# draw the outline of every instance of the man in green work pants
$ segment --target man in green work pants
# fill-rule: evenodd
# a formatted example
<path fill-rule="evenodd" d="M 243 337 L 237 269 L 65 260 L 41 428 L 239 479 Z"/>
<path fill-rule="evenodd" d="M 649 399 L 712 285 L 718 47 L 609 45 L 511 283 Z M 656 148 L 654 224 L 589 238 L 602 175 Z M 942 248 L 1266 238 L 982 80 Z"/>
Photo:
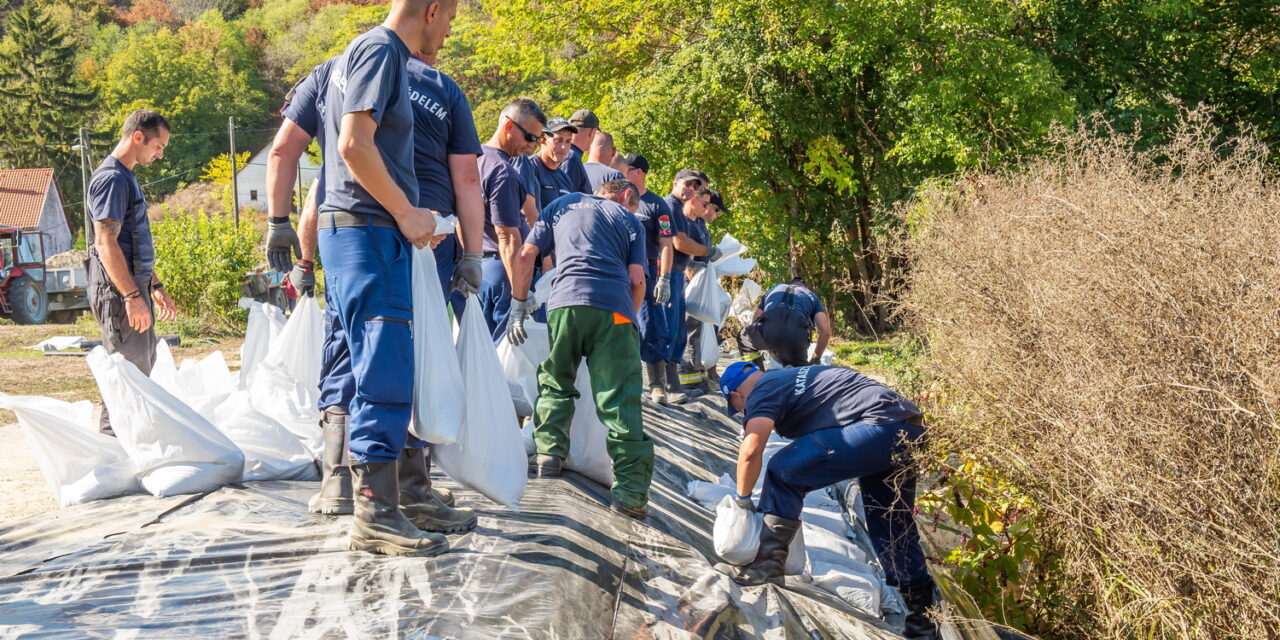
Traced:
<path fill-rule="evenodd" d="M 645 518 L 653 464 L 653 443 L 643 432 L 641 413 L 642 388 L 636 310 L 643 301 L 645 285 L 643 266 L 646 262 L 643 228 L 633 213 L 639 205 L 638 195 L 632 183 L 622 179 L 604 183 L 594 195 L 575 193 L 558 198 L 545 207 L 516 260 L 507 337 L 515 345 L 526 340 L 524 323 L 534 309 L 527 293 L 537 254 L 556 256 L 557 275 L 547 303 L 550 354 L 538 371 L 539 395 L 535 411 L 536 454 L 530 466 L 538 477 L 558 476 L 569 449 L 569 431 L 579 393 L 574 383 L 582 357 L 587 359 L 597 412 L 608 431 L 605 442 L 614 467 L 613 508 L 634 518 Z"/>

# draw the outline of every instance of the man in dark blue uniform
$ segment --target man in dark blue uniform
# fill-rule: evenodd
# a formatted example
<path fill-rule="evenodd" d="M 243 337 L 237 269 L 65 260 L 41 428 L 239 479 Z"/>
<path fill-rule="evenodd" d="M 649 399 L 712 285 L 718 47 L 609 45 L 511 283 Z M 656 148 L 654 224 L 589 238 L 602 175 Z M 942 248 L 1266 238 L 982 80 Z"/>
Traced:
<path fill-rule="evenodd" d="M 623 156 L 628 180 L 636 186 L 639 192 L 639 207 L 636 214 L 644 229 L 647 254 L 645 299 L 638 312 L 637 321 L 641 339 L 640 356 L 645 365 L 651 401 L 658 404 L 683 403 L 688 397 L 679 389 L 678 380 L 672 379 L 668 385 L 665 365 L 672 337 L 667 318 L 666 304 L 670 299 L 674 252 L 672 241 L 677 229 L 672 213 L 664 200 L 645 187 L 650 167 L 646 158 L 640 154 L 630 153 Z"/>
<path fill-rule="evenodd" d="M 347 542 L 350 549 L 395 555 L 425 556 L 448 551 L 446 537 L 417 528 L 400 508 L 397 462 L 407 439 L 413 396 L 413 358 L 411 286 L 411 247 L 425 248 L 434 237 L 434 212 L 417 206 L 418 186 L 414 170 L 414 111 L 409 96 L 408 63 L 412 51 L 438 52 L 456 12 L 456 0 L 394 0 L 385 22 L 356 38 L 333 64 L 325 97 L 324 196 L 319 208 L 319 248 L 326 270 L 326 284 L 349 350 L 355 393 L 350 403 L 349 442 L 355 513 Z"/>
<path fill-rule="evenodd" d="M 719 257 L 719 250 L 705 242 L 699 242 L 690 234 L 699 232 L 692 227 L 692 221 L 700 218 L 710 199 L 707 178 L 702 172 L 683 168 L 676 174 L 671 193 L 664 199 L 672 213 L 675 232 L 673 239 L 674 254 L 672 271 L 668 280 L 664 282 L 660 280 L 659 289 L 670 288 L 669 301 L 665 307 L 670 340 L 664 359 L 664 363 L 669 395 L 676 393 L 684 396 L 678 373 L 678 363 L 682 360 L 688 339 L 685 314 L 685 289 L 688 275 L 686 271 L 691 259 L 698 256 L 707 256 L 710 261 Z"/>
<path fill-rule="evenodd" d="M 602 131 L 597 131 L 590 145 L 587 162 L 583 165 L 586 172 L 589 189 L 593 192 L 606 182 L 619 179 L 625 179 L 625 175 L 611 166 L 616 153 L 613 141 L 612 135 Z"/>
<path fill-rule="evenodd" d="M 145 167 L 162 158 L 170 137 L 170 125 L 158 112 L 138 109 L 127 117 L 122 128 L 122 137 L 113 151 L 94 172 L 90 178 L 86 200 L 93 223 L 94 236 L 87 263 L 88 295 L 91 310 L 101 329 L 103 346 L 108 353 L 119 353 L 145 375 L 150 375 L 156 357 L 153 313 L 160 320 L 174 320 L 177 308 L 154 272 L 155 250 L 150 231 L 145 197 L 133 171 L 139 165 Z M 100 415 L 99 428 L 102 433 L 115 436 L 105 404 Z"/>
<path fill-rule="evenodd" d="M 788 284 L 778 284 L 771 288 L 760 300 L 752 322 L 740 333 L 739 346 L 744 360 L 755 360 L 761 351 L 769 351 L 782 366 L 793 367 L 819 363 L 831 337 L 831 322 L 820 299 L 799 277 Z M 815 326 L 819 332 L 813 358 L 808 357 L 811 334 Z"/>
<path fill-rule="evenodd" d="M 810 366 L 762 372 L 753 363 L 737 362 L 727 368 L 720 382 L 731 412 L 744 411 L 744 438 L 741 444 L 737 472 L 737 499 L 739 507 L 754 510 L 751 494 L 761 471 L 762 457 L 771 432 L 793 441 L 774 455 L 767 466 L 758 509 L 765 517 L 756 560 L 733 576 L 742 585 L 781 584 L 790 544 L 800 527 L 805 494 L 841 481 L 858 479 L 864 503 L 867 529 L 888 583 L 900 590 L 908 610 L 906 638 L 936 639 L 938 631 L 925 612 L 935 603 L 934 583 L 927 569 L 914 518 L 915 474 L 909 464 L 910 448 L 923 444 L 925 431 L 918 407 L 894 391 L 854 371 L 837 367 Z"/>
<path fill-rule="evenodd" d="M 683 358 L 679 368 L 680 383 L 690 397 L 697 397 L 711 392 L 710 383 L 715 367 L 704 367 L 701 363 L 702 355 L 699 351 L 704 322 L 687 315 L 685 326 L 688 338 Z M 717 192 L 709 190 L 709 199 L 700 216 L 690 221 L 689 234 L 692 239 L 706 246 L 711 246 L 711 235 L 707 226 L 726 211 L 723 200 Z M 709 264 L 708 255 L 695 256 L 689 263 L 688 273 L 690 278 Z M 719 326 L 715 326 L 714 330 L 718 333 Z M 718 334 L 716 344 L 719 344 Z"/>
<path fill-rule="evenodd" d="M 511 279 L 516 257 L 531 227 L 522 209 L 529 194 L 516 166 L 522 152 L 542 138 L 542 129 L 547 117 L 532 99 L 520 98 L 507 105 L 502 112 L 495 132 L 483 148 L 478 163 L 484 212 L 483 281 L 478 301 L 482 306 L 487 324 L 495 340 L 505 333 L 511 295 Z"/>
<path fill-rule="evenodd" d="M 600 132 L 600 119 L 589 109 L 579 109 L 572 114 L 568 120 L 577 130 L 571 140 L 570 159 L 562 165 L 560 170 L 573 173 L 583 170 L 588 159 L 590 146 L 595 138 L 596 134 Z"/>
<path fill-rule="evenodd" d="M 560 167 L 568 161 L 571 148 L 572 134 L 578 130 L 563 117 L 548 119 L 543 131 L 544 136 L 542 146 L 537 154 L 522 159 L 522 173 L 535 198 L 537 208 L 540 212 L 552 201 L 564 195 L 572 193 L 588 193 L 588 186 L 585 171 L 580 172 L 560 171 Z"/>

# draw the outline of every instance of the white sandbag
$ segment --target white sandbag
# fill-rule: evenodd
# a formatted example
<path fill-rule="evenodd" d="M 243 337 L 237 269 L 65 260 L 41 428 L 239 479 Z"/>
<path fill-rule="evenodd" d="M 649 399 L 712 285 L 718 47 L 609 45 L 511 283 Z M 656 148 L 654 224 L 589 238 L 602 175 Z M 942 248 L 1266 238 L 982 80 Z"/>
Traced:
<path fill-rule="evenodd" d="M 762 525 L 762 516 L 754 510 L 748 510 L 737 506 L 734 495 L 725 495 L 716 507 L 716 517 L 713 529 L 713 542 L 715 551 L 727 564 L 744 565 L 755 559 L 759 544 L 759 536 Z"/>
<path fill-rule="evenodd" d="M 704 369 L 709 369 L 717 365 L 719 358 L 719 344 L 717 338 L 715 326 L 708 322 L 702 322 L 698 345 L 696 350 L 699 363 Z"/>
<path fill-rule="evenodd" d="M 456 443 L 432 447 L 433 457 L 443 471 L 455 480 L 478 491 L 495 502 L 515 509 L 527 483 L 527 462 L 514 410 L 492 338 L 478 304 L 468 304 L 462 316 L 456 348 L 461 367 L 464 403 L 462 428 Z"/>
<path fill-rule="evenodd" d="M 175 376 L 175 381 L 178 392 L 174 394 L 185 400 L 206 397 L 227 396 L 237 390 L 237 379 L 231 372 L 221 350 L 210 353 L 200 360 L 184 359 Z M 188 404 L 199 410 L 195 403 L 188 400 Z"/>
<path fill-rule="evenodd" d="M 721 323 L 728 308 L 728 295 L 720 285 L 715 265 L 711 264 L 702 269 L 690 279 L 685 291 L 686 314 L 698 320 L 715 324 Z"/>
<path fill-rule="evenodd" d="M 239 373 L 239 386 L 246 389 L 250 382 L 250 377 L 257 370 L 257 366 L 266 359 L 272 343 L 284 327 L 286 320 L 281 310 L 274 305 L 260 303 L 247 298 L 241 298 L 238 305 L 249 310 L 245 341 L 241 348 L 241 367 Z"/>
<path fill-rule="evenodd" d="M 84 337 L 80 336 L 54 336 L 46 339 L 28 348 L 48 353 L 79 348 L 84 341 Z"/>
<path fill-rule="evenodd" d="M 746 258 L 739 256 L 734 256 L 727 258 L 723 258 L 717 261 L 715 265 L 717 271 L 717 275 L 721 277 L 744 275 L 753 271 L 757 264 L 756 258 Z"/>
<path fill-rule="evenodd" d="M 821 526 L 817 526 L 817 522 L 808 509 L 802 518 L 807 529 L 806 546 L 811 562 L 823 562 L 864 572 L 874 572 L 867 562 L 866 552 L 843 535 L 835 533 Z"/>
<path fill-rule="evenodd" d="M 731 488 L 733 481 L 725 474 L 715 483 L 697 480 L 689 481 L 686 486 L 686 492 L 689 497 L 706 507 L 713 507 L 718 504 L 723 497 L 733 494 L 735 490 Z"/>
<path fill-rule="evenodd" d="M 762 286 L 750 279 L 745 279 L 733 299 L 729 311 L 729 316 L 736 318 L 744 327 L 753 321 L 757 303 L 763 292 Z"/>
<path fill-rule="evenodd" d="M 820 364 L 824 366 L 831 366 L 834 361 L 834 356 L 830 349 L 826 349 L 823 354 L 820 360 Z M 810 343 L 808 350 L 808 360 L 812 362 L 817 346 L 816 343 Z"/>
<path fill-rule="evenodd" d="M 158 383 L 161 387 L 174 394 L 179 396 L 177 380 L 178 369 L 167 341 L 163 339 L 157 339 L 155 360 L 152 367 L 150 378 Z"/>
<path fill-rule="evenodd" d="M 835 594 L 843 600 L 863 612 L 878 617 L 882 615 L 880 611 L 882 584 L 874 575 L 855 572 L 837 564 L 813 561 L 811 573 L 814 586 Z"/>
<path fill-rule="evenodd" d="M 525 324 L 527 335 L 525 342 L 518 346 L 513 345 L 507 340 L 501 339 L 497 347 L 497 352 L 506 380 L 510 383 L 517 385 L 522 389 L 525 398 L 531 405 L 535 405 L 538 394 L 537 368 L 549 356 L 550 350 L 548 326 L 544 323 L 527 320 Z"/>
<path fill-rule="evenodd" d="M 554 267 L 550 270 L 544 272 L 542 276 L 534 286 L 531 294 L 535 309 L 536 309 L 546 304 L 549 298 L 552 286 L 554 283 L 557 273 L 557 268 Z"/>
<path fill-rule="evenodd" d="M 239 390 L 224 398 L 213 414 L 212 420 L 216 428 L 225 435 L 244 453 L 245 461 L 241 481 L 280 480 L 319 480 L 313 454 L 302 441 L 274 419 L 253 408 L 247 391 Z"/>
<path fill-rule="evenodd" d="M 253 378 L 248 390 L 250 403 L 253 408 L 275 420 L 302 442 L 308 451 L 317 459 L 322 455 L 323 434 L 319 424 L 322 415 L 316 406 L 318 390 L 309 390 L 293 379 L 279 366 L 263 363 Z"/>
<path fill-rule="evenodd" d="M 462 376 L 452 338 L 452 328 L 440 283 L 433 251 L 428 248 L 414 250 L 412 265 L 414 376 L 414 403 L 411 430 L 415 436 L 431 444 L 448 444 L 456 441 L 462 422 Z"/>
<path fill-rule="evenodd" d="M 142 491 L 136 476 L 138 470 L 116 438 L 99 433 L 92 419 L 92 404 L 87 401 L 70 403 L 50 398 L 31 396 L 13 396 L 0 393 L 0 407 L 14 412 L 35 460 L 60 507 Z"/>
<path fill-rule="evenodd" d="M 568 453 L 564 461 L 564 468 L 575 471 L 610 488 L 614 481 L 612 458 L 608 455 L 606 439 L 607 428 L 601 421 L 597 412 L 588 368 L 585 361 L 580 364 L 575 384 L 580 394 L 575 403 L 575 409 L 569 432 L 570 444 Z"/>
<path fill-rule="evenodd" d="M 157 497 L 211 491 L 223 485 L 239 481 L 245 463 L 241 450 L 207 420 L 147 377 L 119 354 L 107 354 L 104 348 L 98 347 L 91 352 L 87 359 L 111 416 L 112 425 L 122 446 L 139 470 L 139 479 L 145 489 Z"/>
<path fill-rule="evenodd" d="M 318 396 L 318 389 L 323 353 L 324 327 L 323 313 L 313 295 L 305 295 L 298 299 L 294 310 L 278 336 L 272 341 L 267 355 L 262 364 L 274 365 L 279 367 L 306 389 Z"/>

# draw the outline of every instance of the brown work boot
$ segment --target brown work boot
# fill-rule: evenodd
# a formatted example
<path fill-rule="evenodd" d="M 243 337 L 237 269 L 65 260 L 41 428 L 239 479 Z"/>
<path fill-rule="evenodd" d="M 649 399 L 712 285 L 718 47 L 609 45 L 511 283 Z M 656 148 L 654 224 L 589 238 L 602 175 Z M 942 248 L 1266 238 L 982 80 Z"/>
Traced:
<path fill-rule="evenodd" d="M 349 417 L 345 409 L 338 407 L 329 407 L 322 415 L 321 424 L 323 435 L 323 450 L 321 464 L 322 477 L 320 491 L 311 497 L 308 504 L 309 512 L 330 515 L 351 515 L 354 509 L 351 478 L 347 448 L 347 433 Z"/>
<path fill-rule="evenodd" d="M 647 515 L 648 510 L 647 503 L 637 506 L 629 506 L 624 504 L 613 498 L 610 505 L 611 510 L 618 512 L 638 520 L 643 520 Z"/>
<path fill-rule="evenodd" d="M 427 531 L 446 533 L 468 531 L 476 526 L 477 519 L 473 510 L 451 508 L 440 501 L 432 490 L 427 461 L 429 457 L 422 448 L 405 448 L 398 461 L 399 509 L 417 528 Z"/>
<path fill-rule="evenodd" d="M 424 531 L 415 526 L 399 509 L 398 501 L 397 462 L 354 464 L 350 466 L 356 490 L 354 516 L 349 532 L 348 549 L 394 556 L 433 556 L 449 551 L 448 540 L 441 534 Z"/>

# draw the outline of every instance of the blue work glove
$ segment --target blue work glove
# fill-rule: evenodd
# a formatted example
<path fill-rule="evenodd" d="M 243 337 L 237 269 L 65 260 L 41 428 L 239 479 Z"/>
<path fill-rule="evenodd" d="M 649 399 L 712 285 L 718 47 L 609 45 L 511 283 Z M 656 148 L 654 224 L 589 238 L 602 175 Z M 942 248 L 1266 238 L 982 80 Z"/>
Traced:
<path fill-rule="evenodd" d="M 720 258 L 722 254 L 721 250 L 715 246 L 711 246 L 708 250 L 706 257 L 708 263 L 714 262 Z"/>
<path fill-rule="evenodd" d="M 288 273 L 288 277 L 291 284 L 299 296 L 308 295 L 314 295 L 316 281 L 314 271 L 313 262 L 308 260 L 299 259 Z"/>
<path fill-rule="evenodd" d="M 478 294 L 482 285 L 482 266 L 483 254 L 479 252 L 467 252 L 455 269 L 451 283 L 451 288 L 466 295 Z"/>
<path fill-rule="evenodd" d="M 737 507 L 744 509 L 751 512 L 755 512 L 756 510 L 755 506 L 750 496 L 743 496 L 735 494 L 734 503 Z"/>
<path fill-rule="evenodd" d="M 523 344 L 527 338 L 527 333 L 523 326 L 525 321 L 532 313 L 535 307 L 532 299 L 520 300 L 512 298 L 508 317 L 507 338 L 510 343 L 516 346 Z"/>
<path fill-rule="evenodd" d="M 663 304 L 671 300 L 671 278 L 670 274 L 663 274 L 659 279 L 655 286 L 654 293 L 654 299 L 656 303 Z"/>
<path fill-rule="evenodd" d="M 268 264 L 272 270 L 284 273 L 288 272 L 293 259 L 292 254 L 301 257 L 300 241 L 298 236 L 287 216 L 278 218 L 269 218 L 266 242 Z"/>

